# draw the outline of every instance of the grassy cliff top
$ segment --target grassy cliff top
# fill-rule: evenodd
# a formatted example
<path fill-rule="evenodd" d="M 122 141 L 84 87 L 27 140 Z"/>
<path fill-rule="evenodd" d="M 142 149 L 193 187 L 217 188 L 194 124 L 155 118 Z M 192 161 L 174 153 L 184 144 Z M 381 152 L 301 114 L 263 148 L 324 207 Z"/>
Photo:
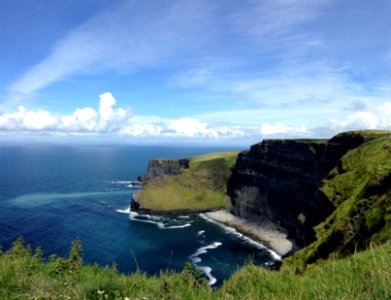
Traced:
<path fill-rule="evenodd" d="M 303 271 L 308 265 L 325 259 L 342 257 L 361 249 L 367 248 L 370 243 L 383 243 L 391 238 L 391 136 L 389 131 L 359 131 L 352 134 L 359 134 L 366 137 L 366 142 L 360 146 L 346 153 L 341 159 L 339 165 L 334 168 L 322 182 L 321 192 L 335 205 L 336 209 L 325 221 L 315 227 L 316 241 L 287 259 L 285 263 L 294 267 L 299 271 Z M 340 137 L 352 133 L 343 133 Z"/>
<path fill-rule="evenodd" d="M 326 143 L 330 141 L 334 141 L 337 142 L 349 138 L 349 139 L 356 138 L 360 138 L 364 141 L 368 141 L 377 138 L 381 136 L 391 136 L 391 131 L 383 130 L 358 130 L 356 131 L 349 131 L 338 134 L 330 139 L 314 138 L 310 138 L 288 139 L 265 139 L 265 141 L 276 142 L 288 141 L 302 143 Z"/>
<path fill-rule="evenodd" d="M 228 151 L 208 154 L 190 158 L 189 169 L 184 169 L 181 174 L 173 176 L 162 176 L 149 180 L 142 191 L 137 195 L 137 200 L 143 209 L 147 209 L 158 212 L 193 211 L 199 211 L 225 207 L 229 207 L 230 203 L 226 195 L 226 191 L 228 179 L 231 174 L 231 170 L 236 161 L 239 151 Z"/>
<path fill-rule="evenodd" d="M 229 168 L 233 167 L 236 161 L 237 156 L 239 152 L 240 151 L 228 151 L 224 152 L 218 152 L 210 153 L 203 155 L 192 157 L 190 160 L 190 169 L 203 168 L 208 168 L 208 163 L 212 162 L 216 160 L 220 160 L 223 159 Z"/>

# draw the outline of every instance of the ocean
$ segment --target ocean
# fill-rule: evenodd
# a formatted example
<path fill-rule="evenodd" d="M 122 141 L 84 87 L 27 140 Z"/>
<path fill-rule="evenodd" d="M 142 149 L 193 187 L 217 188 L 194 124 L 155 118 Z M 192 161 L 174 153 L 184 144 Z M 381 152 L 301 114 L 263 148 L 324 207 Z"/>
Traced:
<path fill-rule="evenodd" d="M 249 241 L 233 230 L 213 223 L 198 215 L 181 215 L 173 217 L 154 217 L 129 214 L 129 205 L 132 193 L 138 191 L 131 186 L 130 181 L 136 180 L 139 175 L 145 175 L 149 159 L 158 157 L 171 158 L 185 157 L 231 149 L 219 148 L 144 146 L 64 146 L 56 145 L 4 146 L 0 147 L 0 244 L 4 250 L 9 249 L 14 241 L 20 236 L 34 248 L 40 246 L 46 258 L 54 253 L 63 256 L 68 256 L 71 242 L 78 237 L 83 245 L 83 256 L 85 263 L 92 264 L 97 263 L 102 266 L 116 264 L 119 271 L 128 274 L 138 269 L 151 275 L 159 274 L 161 270 L 170 270 L 181 271 L 188 260 L 204 272 L 211 286 L 217 286 L 221 284 L 243 265 L 250 262 L 262 266 L 275 260 L 271 252 L 260 245 Z"/>

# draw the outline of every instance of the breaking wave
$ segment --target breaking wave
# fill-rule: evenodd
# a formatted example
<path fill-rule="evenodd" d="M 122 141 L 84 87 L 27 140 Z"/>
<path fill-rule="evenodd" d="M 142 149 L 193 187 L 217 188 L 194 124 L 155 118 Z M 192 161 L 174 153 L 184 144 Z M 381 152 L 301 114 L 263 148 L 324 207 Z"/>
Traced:
<path fill-rule="evenodd" d="M 207 266 L 202 266 L 198 265 L 202 260 L 199 256 L 203 254 L 205 254 L 210 250 L 215 249 L 222 245 L 222 243 L 218 242 L 214 242 L 206 246 L 201 247 L 196 250 L 196 252 L 189 256 L 189 258 L 194 266 L 204 272 L 204 273 L 208 278 L 208 285 L 212 286 L 213 285 L 217 282 L 217 279 L 213 276 L 212 275 L 212 268 L 211 268 Z"/>
<path fill-rule="evenodd" d="M 133 221 L 145 223 L 155 224 L 158 228 L 163 229 L 179 229 L 189 227 L 191 226 L 191 222 L 185 222 L 182 220 L 177 219 L 173 218 L 154 216 L 146 215 L 142 215 L 135 212 L 131 212 L 129 207 L 129 218 Z M 117 212 L 123 213 L 126 210 L 117 210 Z"/>

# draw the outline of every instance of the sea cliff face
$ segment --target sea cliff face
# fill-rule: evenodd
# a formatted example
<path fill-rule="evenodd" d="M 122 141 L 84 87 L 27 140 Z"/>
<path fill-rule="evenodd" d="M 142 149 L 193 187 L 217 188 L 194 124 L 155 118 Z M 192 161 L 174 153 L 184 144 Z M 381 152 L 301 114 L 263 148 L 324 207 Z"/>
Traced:
<path fill-rule="evenodd" d="M 326 177 L 330 170 L 337 166 L 341 157 L 350 150 L 360 145 L 365 141 L 364 137 L 358 134 L 341 134 L 328 141 L 324 140 L 266 140 L 251 147 L 249 151 L 245 151 L 239 154 L 236 164 L 228 183 L 228 194 L 231 199 L 233 207 L 231 211 L 234 215 L 247 219 L 257 221 L 270 221 L 283 228 L 287 231 L 288 237 L 294 240 L 297 246 L 301 248 L 314 240 L 314 232 L 312 228 L 324 220 L 333 211 L 335 207 L 320 190 L 322 179 Z"/>
<path fill-rule="evenodd" d="M 163 176 L 173 176 L 178 175 L 182 173 L 184 169 L 189 169 L 189 159 L 185 158 L 180 159 L 154 159 L 150 160 L 148 166 L 147 173 L 142 180 L 146 183 L 151 179 Z"/>

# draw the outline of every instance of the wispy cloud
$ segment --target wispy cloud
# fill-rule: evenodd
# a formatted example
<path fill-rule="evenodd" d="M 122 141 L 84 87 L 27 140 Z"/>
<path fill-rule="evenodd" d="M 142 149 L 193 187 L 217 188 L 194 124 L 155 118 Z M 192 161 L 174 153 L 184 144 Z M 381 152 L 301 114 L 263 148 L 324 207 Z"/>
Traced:
<path fill-rule="evenodd" d="M 190 1 L 173 2 L 169 1 L 124 1 L 111 8 L 100 12 L 93 17 L 74 29 L 56 43 L 50 54 L 43 60 L 29 70 L 11 86 L 11 91 L 28 94 L 44 87 L 64 77 L 78 73 L 91 73 L 113 69 L 129 72 L 142 67 L 153 67 L 181 50 L 195 48 L 191 41 L 195 34 L 201 38 L 198 43 L 207 42 L 208 37 L 208 25 L 205 21 L 208 12 L 203 6 L 202 2 Z"/>
<path fill-rule="evenodd" d="M 206 69 L 197 69 L 177 75 L 175 82 L 184 88 L 201 86 L 210 93 L 223 93 L 226 98 L 238 99 L 229 103 L 224 110 L 202 114 L 201 117 L 231 120 L 236 120 L 240 118 L 245 122 L 265 118 L 273 118 L 277 120 L 290 119 L 294 122 L 298 119 L 305 119 L 308 123 L 326 118 L 343 116 L 346 109 L 358 111 L 374 105 L 378 105 L 391 99 L 391 91 L 377 86 L 372 86 L 365 82 L 356 82 L 349 66 L 343 67 L 322 61 L 318 62 L 308 62 L 301 65 L 294 65 L 288 64 L 275 68 L 273 72 L 263 72 L 262 70 L 248 74 L 223 72 L 212 68 Z"/>
<path fill-rule="evenodd" d="M 100 12 L 71 31 L 56 43 L 46 58 L 30 69 L 10 87 L 11 91 L 25 94 L 29 94 L 65 77 L 75 74 L 90 73 L 115 69 L 121 72 L 131 72 L 143 68 L 154 68 L 169 61 L 175 65 L 176 60 L 178 65 L 187 64 L 194 65 L 227 59 L 245 61 L 242 56 L 256 55 L 262 49 L 281 46 L 281 41 L 289 45 L 292 52 L 292 41 L 302 40 L 307 46 L 316 43 L 303 34 L 297 34 L 294 29 L 302 23 L 314 18 L 322 4 L 327 1 L 247 1 L 238 7 L 233 3 L 186 0 L 188 1 L 126 1 Z M 226 39 L 232 40 L 227 48 Z M 242 46 L 244 53 L 237 52 Z"/>

